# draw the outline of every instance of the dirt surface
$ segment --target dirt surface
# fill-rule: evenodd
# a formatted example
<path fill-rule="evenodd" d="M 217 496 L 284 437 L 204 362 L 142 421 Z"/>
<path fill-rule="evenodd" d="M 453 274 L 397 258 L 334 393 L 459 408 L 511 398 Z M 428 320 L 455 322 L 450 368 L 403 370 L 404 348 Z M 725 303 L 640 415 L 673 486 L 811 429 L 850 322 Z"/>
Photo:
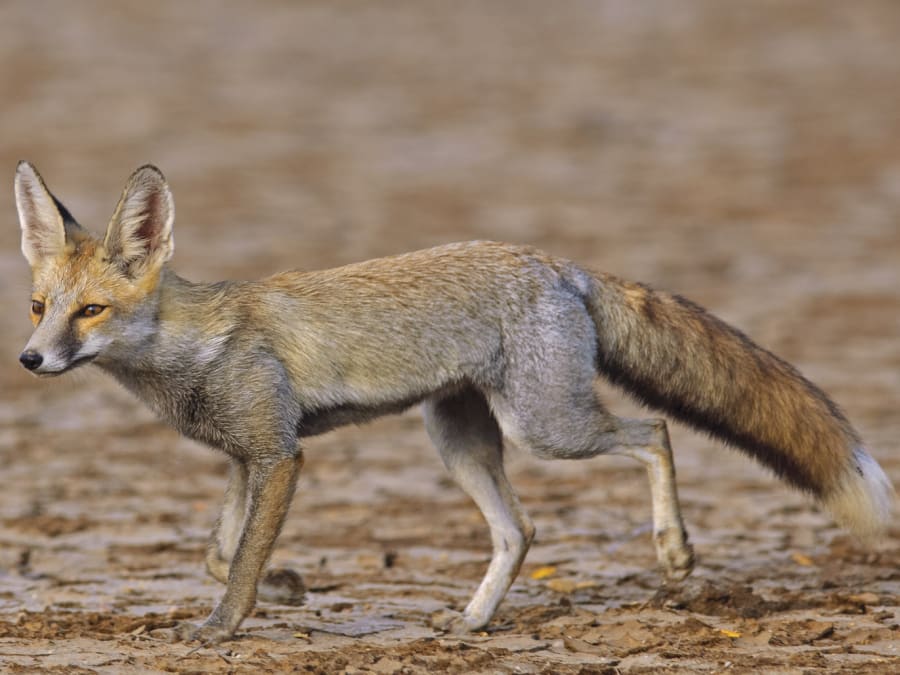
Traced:
<path fill-rule="evenodd" d="M 672 425 L 683 507 L 700 563 L 681 586 L 662 586 L 650 538 L 648 487 L 641 468 L 623 459 L 549 464 L 509 450 L 509 473 L 539 531 L 525 567 L 487 632 L 462 638 L 443 635 L 430 626 L 434 612 L 464 606 L 490 558 L 487 530 L 474 506 L 447 478 L 414 412 L 309 441 L 306 467 L 274 561 L 301 571 L 310 589 L 305 607 L 260 606 L 231 643 L 202 649 L 164 641 L 165 628 L 180 618 L 201 620 L 223 591 L 203 571 L 203 550 L 225 484 L 225 459 L 177 436 L 113 383 L 89 368 L 50 382 L 30 378 L 15 361 L 27 338 L 28 271 L 20 252 L 11 188 L 15 160 L 30 158 L 82 223 L 101 230 L 129 171 L 148 160 L 160 164 L 172 183 L 178 211 L 174 268 L 193 279 L 247 278 L 282 269 L 323 267 L 455 240 L 485 238 L 531 243 L 586 264 L 683 293 L 709 307 L 797 365 L 841 403 L 895 483 L 900 479 L 900 8 L 897 2 L 408 2 L 159 2 L 8 2 L 0 5 L 0 166 L 8 188 L 0 192 L 0 300 L 4 309 L 0 374 L 0 671 L 14 673 L 225 672 L 813 672 L 894 673 L 900 671 L 900 527 L 893 525 L 876 551 L 861 549 L 815 507 L 742 457 L 682 427 Z M 611 390 L 605 398 L 620 414 L 642 414 Z"/>

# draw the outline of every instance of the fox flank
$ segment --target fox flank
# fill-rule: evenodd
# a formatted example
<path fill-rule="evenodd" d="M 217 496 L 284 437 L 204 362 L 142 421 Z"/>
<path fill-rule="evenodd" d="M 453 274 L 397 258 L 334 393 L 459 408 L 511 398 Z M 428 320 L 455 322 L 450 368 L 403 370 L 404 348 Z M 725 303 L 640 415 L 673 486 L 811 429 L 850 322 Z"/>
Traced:
<path fill-rule="evenodd" d="M 296 571 L 265 568 L 293 495 L 303 457 L 299 444 L 302 438 L 422 404 L 426 429 L 451 475 L 482 511 L 490 530 L 494 554 L 484 578 L 462 614 L 446 613 L 440 627 L 460 633 L 486 627 L 518 573 L 535 531 L 503 471 L 503 445 L 507 441 L 546 459 L 582 459 L 610 453 L 636 458 L 649 474 L 656 555 L 667 577 L 678 581 L 691 573 L 694 559 L 680 512 L 667 425 L 663 419 L 622 419 L 609 412 L 595 395 L 595 379 L 603 377 L 646 404 L 711 435 L 749 455 L 827 508 L 838 522 L 863 538 L 874 539 L 890 519 L 894 489 L 836 404 L 791 366 L 687 299 L 586 269 L 531 248 L 488 242 L 461 243 L 314 272 L 292 271 L 258 281 L 188 282 L 166 266 L 173 253 L 174 201 L 163 174 L 153 166 L 140 167 L 129 179 L 102 240 L 85 231 L 50 192 L 34 167 L 22 161 L 16 171 L 15 190 L 24 253 L 33 273 L 30 312 L 35 329 L 19 359 L 36 376 L 54 376 L 90 363 L 109 373 L 183 434 L 225 452 L 232 465 L 222 512 L 211 536 L 205 561 L 210 574 L 226 586 L 223 597 L 202 625 L 179 624 L 174 635 L 207 643 L 229 639 L 259 599 L 302 604 L 305 587 Z"/>

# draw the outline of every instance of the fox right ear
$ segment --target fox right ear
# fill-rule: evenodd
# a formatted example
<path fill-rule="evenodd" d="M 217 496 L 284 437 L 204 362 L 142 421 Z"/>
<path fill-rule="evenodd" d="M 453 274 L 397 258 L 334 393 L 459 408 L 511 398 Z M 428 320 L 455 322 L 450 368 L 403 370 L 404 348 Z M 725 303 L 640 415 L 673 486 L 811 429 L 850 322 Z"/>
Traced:
<path fill-rule="evenodd" d="M 168 185 L 161 171 L 152 165 L 145 165 L 136 170 L 129 179 L 107 229 L 104 245 L 111 260 L 115 261 L 129 276 L 136 278 L 158 268 L 170 258 L 174 249 L 172 230 L 174 221 L 174 202 Z"/>
<path fill-rule="evenodd" d="M 61 212 L 57 201 L 47 188 L 40 175 L 30 163 L 21 160 L 17 167 L 15 179 L 15 190 L 16 202 L 22 234 L 22 252 L 32 268 L 45 258 L 59 254 L 64 250 L 66 243 L 64 216 Z"/>

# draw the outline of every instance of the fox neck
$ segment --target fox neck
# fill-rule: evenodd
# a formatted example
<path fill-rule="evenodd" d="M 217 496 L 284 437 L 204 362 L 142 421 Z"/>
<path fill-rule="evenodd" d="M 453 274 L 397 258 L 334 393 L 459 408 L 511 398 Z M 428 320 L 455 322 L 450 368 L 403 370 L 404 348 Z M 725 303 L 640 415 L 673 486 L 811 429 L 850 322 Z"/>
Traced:
<path fill-rule="evenodd" d="M 206 284 L 189 282 L 168 269 L 163 269 L 157 286 L 142 306 L 136 310 L 120 343 L 96 359 L 95 363 L 156 409 L 158 398 L 176 394 L 180 384 L 190 382 L 219 355 L 229 336 L 233 325 L 228 317 L 232 314 L 226 309 L 228 283 Z"/>

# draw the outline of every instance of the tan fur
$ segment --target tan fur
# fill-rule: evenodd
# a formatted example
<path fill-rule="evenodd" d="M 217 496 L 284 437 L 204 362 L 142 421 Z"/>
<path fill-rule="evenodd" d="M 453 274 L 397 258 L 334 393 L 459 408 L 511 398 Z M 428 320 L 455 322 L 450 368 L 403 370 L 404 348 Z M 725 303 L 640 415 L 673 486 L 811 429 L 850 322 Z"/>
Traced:
<path fill-rule="evenodd" d="M 503 472 L 503 443 L 512 442 L 542 458 L 579 459 L 604 454 L 624 454 L 644 464 L 650 481 L 656 554 L 669 579 L 682 579 L 694 565 L 678 502 L 672 453 L 665 420 L 625 420 L 610 413 L 595 394 L 595 378 L 603 375 L 640 399 L 741 449 L 829 507 L 840 521 L 862 535 L 873 535 L 889 518 L 892 487 L 835 404 L 790 366 L 688 300 L 584 269 L 531 248 L 488 242 L 462 243 L 315 272 L 287 272 L 259 281 L 194 284 L 177 276 L 165 266 L 173 251 L 174 204 L 159 169 L 142 166 L 129 180 L 102 241 L 90 237 L 51 194 L 33 167 L 23 163 L 17 173 L 16 189 L 25 254 L 33 268 L 33 299 L 45 303 L 33 335 L 20 359 L 36 375 L 55 375 L 90 361 L 109 373 L 184 434 L 226 452 L 232 466 L 226 498 L 207 553 L 207 568 L 227 588 L 222 600 L 202 626 L 181 625 L 177 636 L 212 641 L 230 638 L 258 597 L 294 604 L 302 602 L 302 580 L 288 569 L 262 574 L 290 503 L 302 459 L 298 443 L 302 438 L 423 403 L 426 427 L 449 472 L 478 505 L 490 527 L 494 554 L 484 579 L 464 612 L 440 623 L 455 631 L 481 629 L 490 620 L 519 569 L 535 532 Z"/>

